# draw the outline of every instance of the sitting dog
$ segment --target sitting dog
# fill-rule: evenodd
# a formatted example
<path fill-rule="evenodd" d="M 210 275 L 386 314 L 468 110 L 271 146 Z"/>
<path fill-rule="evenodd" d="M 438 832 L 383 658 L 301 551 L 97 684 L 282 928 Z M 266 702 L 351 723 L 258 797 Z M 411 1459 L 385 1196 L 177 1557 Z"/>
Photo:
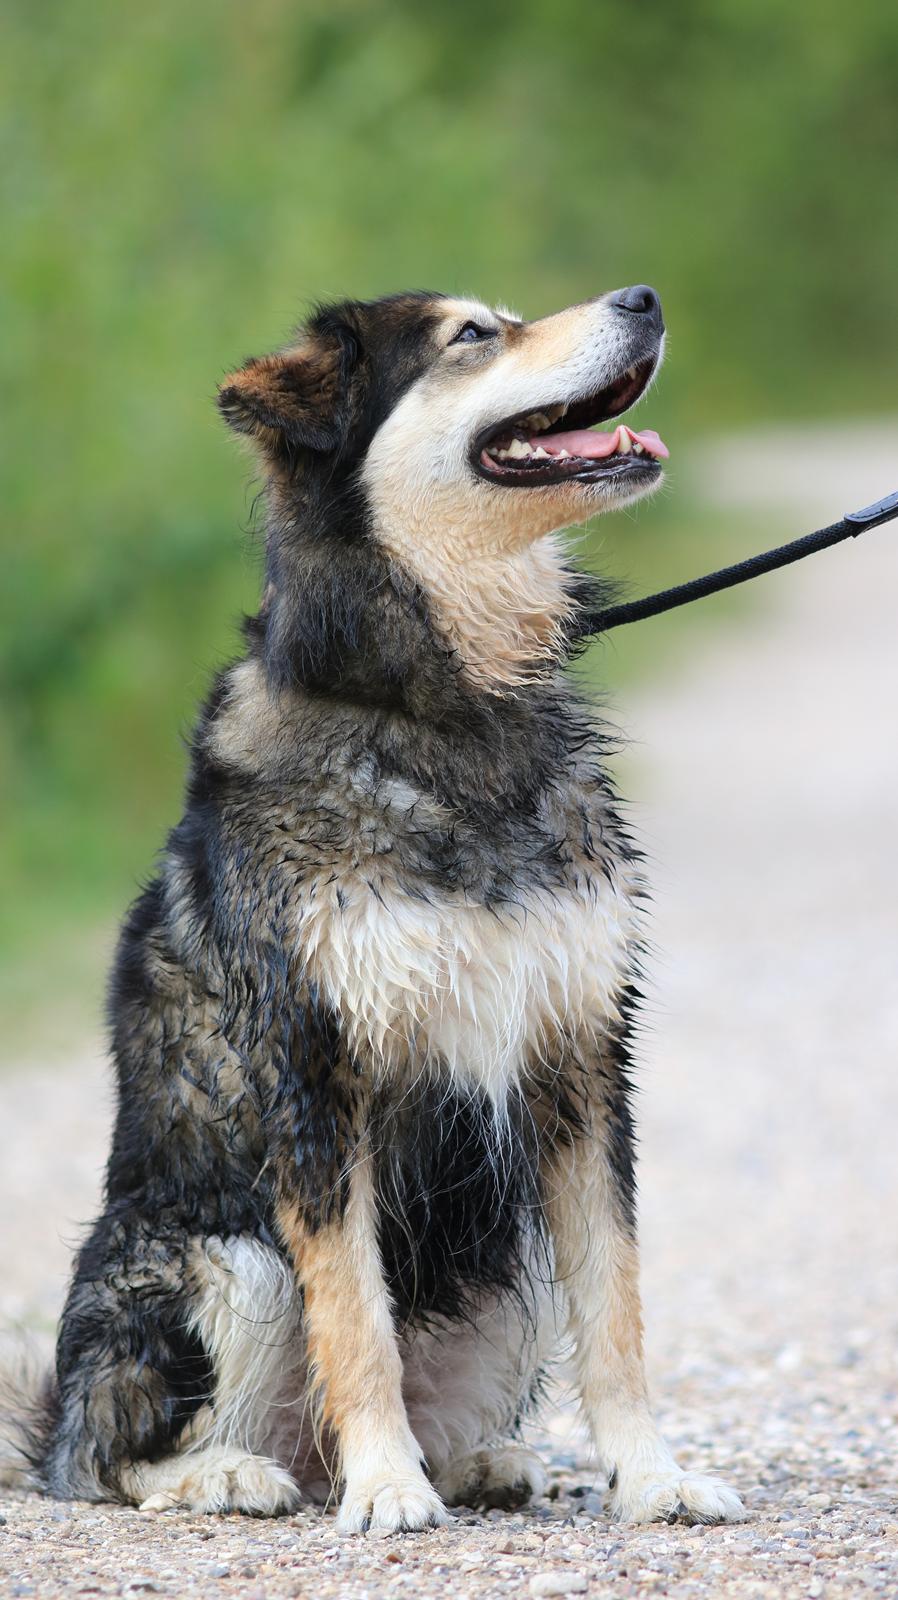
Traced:
<path fill-rule="evenodd" d="M 576 1383 L 617 1518 L 716 1522 L 741 1515 L 732 1490 L 679 1468 L 650 1416 L 643 1371 L 635 1218 L 629 1046 L 640 971 L 641 868 L 603 767 L 604 735 L 562 671 L 600 590 L 569 563 L 558 531 L 655 489 L 666 450 L 656 434 L 613 424 L 647 388 L 662 355 L 664 328 L 657 294 L 640 285 L 529 323 L 471 300 L 418 292 L 320 309 L 281 352 L 249 361 L 220 387 L 222 416 L 254 445 L 266 480 L 267 574 L 259 613 L 247 621 L 245 654 L 219 676 L 195 727 L 184 817 L 169 836 L 159 872 L 126 917 L 111 982 L 110 1015 L 119 1097 L 102 1214 L 79 1253 L 59 1335 L 56 1372 L 29 1446 L 36 1478 L 50 1494 L 207 1511 L 283 1512 L 327 1478 L 340 1485 L 342 1529 L 420 1529 L 443 1521 L 446 1503 L 516 1505 L 545 1485 L 540 1461 L 514 1439 L 560 1336 L 570 1335 Z"/>

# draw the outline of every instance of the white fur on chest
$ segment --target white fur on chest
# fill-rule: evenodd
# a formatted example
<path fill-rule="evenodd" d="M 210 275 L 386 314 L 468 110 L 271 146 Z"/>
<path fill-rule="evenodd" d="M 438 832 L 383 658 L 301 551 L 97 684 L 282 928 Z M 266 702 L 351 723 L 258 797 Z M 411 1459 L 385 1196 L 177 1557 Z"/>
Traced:
<path fill-rule="evenodd" d="M 599 873 L 580 873 L 556 893 L 538 892 L 495 910 L 431 890 L 415 897 L 380 864 L 376 874 L 360 868 L 308 887 L 300 907 L 300 934 L 306 967 L 340 1017 L 354 1051 L 384 1073 L 404 1065 L 440 1066 L 462 1081 L 485 1090 L 497 1106 L 529 1062 L 549 1056 L 551 1039 L 560 1031 L 600 1033 L 617 1016 L 615 998 L 631 968 L 635 913 L 625 886 Z"/>

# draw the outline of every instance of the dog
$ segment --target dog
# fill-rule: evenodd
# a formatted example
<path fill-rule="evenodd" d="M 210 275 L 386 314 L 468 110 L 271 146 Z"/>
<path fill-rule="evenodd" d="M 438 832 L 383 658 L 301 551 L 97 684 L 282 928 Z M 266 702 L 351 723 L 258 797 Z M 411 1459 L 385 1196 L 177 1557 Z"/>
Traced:
<path fill-rule="evenodd" d="M 650 384 L 664 351 L 659 297 L 637 285 L 531 322 L 472 300 L 420 292 L 320 308 L 280 352 L 247 362 L 220 386 L 221 415 L 252 446 L 265 477 L 267 557 L 261 608 L 246 622 L 244 655 L 219 675 L 194 730 L 184 816 L 169 836 L 159 870 L 123 923 L 108 1005 L 119 1096 L 102 1213 L 78 1255 L 59 1333 L 55 1375 L 19 1442 L 36 1482 L 51 1495 L 211 1512 L 282 1513 L 338 1484 L 341 1529 L 417 1530 L 445 1521 L 447 1504 L 515 1506 L 545 1488 L 544 1468 L 518 1435 L 561 1337 L 571 1338 L 573 1371 L 615 1518 L 716 1523 L 742 1514 L 733 1490 L 679 1467 L 651 1419 L 643 1370 L 635 1213 L 631 1054 L 643 954 L 642 869 L 605 769 L 607 736 L 562 670 L 602 589 L 569 561 L 560 531 L 655 490 L 667 451 L 656 434 L 617 423 Z"/>

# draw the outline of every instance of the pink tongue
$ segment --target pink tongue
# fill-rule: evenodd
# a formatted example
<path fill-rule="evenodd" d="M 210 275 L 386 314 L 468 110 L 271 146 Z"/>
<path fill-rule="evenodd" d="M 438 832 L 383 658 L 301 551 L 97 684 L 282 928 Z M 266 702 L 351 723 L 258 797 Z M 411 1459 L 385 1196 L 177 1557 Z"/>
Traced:
<path fill-rule="evenodd" d="M 659 459 L 669 458 L 669 451 L 655 431 L 647 429 L 637 433 L 622 423 L 610 433 L 587 430 L 579 430 L 534 437 L 529 440 L 530 447 L 534 449 L 540 446 L 550 454 L 558 454 L 565 449 L 569 455 L 585 459 L 601 459 L 611 455 L 617 450 L 620 432 L 625 432 L 631 440 L 640 443 L 647 454 Z"/>

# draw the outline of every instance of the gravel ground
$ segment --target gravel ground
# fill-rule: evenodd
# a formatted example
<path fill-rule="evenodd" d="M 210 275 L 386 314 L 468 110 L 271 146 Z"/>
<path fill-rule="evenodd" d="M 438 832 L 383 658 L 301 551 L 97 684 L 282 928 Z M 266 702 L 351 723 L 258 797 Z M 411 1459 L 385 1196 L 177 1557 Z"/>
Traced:
<path fill-rule="evenodd" d="M 898 669 L 893 610 L 898 581 L 898 536 L 886 529 L 766 583 L 770 610 L 702 646 L 685 671 L 625 709 L 636 742 L 625 773 L 636 822 L 654 858 L 659 956 L 642 1068 L 642 1228 L 650 1371 L 663 1425 L 687 1464 L 716 1469 L 744 1494 L 749 1520 L 739 1527 L 618 1529 L 606 1521 L 574 1414 L 561 1403 L 546 1420 L 541 1443 L 554 1464 L 549 1495 L 524 1515 L 461 1513 L 447 1529 L 424 1535 L 341 1540 L 330 1518 L 312 1510 L 280 1521 L 164 1517 L 8 1493 L 0 1501 L 0 1595 L 54 1595 L 345 1596 L 472 1597 L 510 1595 L 831 1597 L 898 1594 L 898 1270 L 897 1072 L 898 853 L 895 849 Z M 101 1062 L 89 1055 L 66 1066 L 0 1078 L 0 1215 L 16 1222 L 3 1244 L 0 1320 L 49 1329 L 58 1310 L 70 1241 L 91 1212 L 105 1133 L 87 1112 L 103 1098 Z M 849 506 L 894 486 L 867 481 L 844 489 Z"/>

